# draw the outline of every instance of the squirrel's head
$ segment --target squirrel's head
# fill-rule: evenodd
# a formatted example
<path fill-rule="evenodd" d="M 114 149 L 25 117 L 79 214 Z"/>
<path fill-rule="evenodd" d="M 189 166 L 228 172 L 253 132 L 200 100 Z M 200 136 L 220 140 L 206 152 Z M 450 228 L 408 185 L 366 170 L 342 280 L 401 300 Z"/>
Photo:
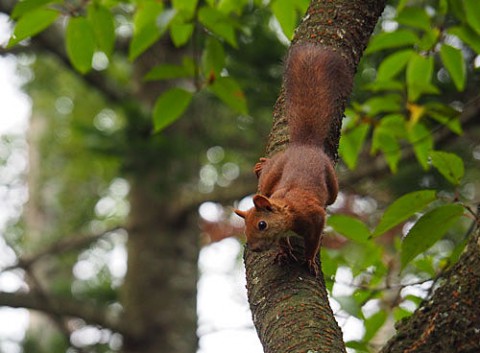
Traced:
<path fill-rule="evenodd" d="M 279 204 L 272 200 L 262 195 L 257 195 L 253 196 L 254 207 L 246 211 L 235 210 L 235 214 L 245 219 L 246 228 L 247 246 L 253 251 L 261 251 L 269 249 L 275 243 L 279 240 L 282 235 L 291 228 L 287 207 Z"/>

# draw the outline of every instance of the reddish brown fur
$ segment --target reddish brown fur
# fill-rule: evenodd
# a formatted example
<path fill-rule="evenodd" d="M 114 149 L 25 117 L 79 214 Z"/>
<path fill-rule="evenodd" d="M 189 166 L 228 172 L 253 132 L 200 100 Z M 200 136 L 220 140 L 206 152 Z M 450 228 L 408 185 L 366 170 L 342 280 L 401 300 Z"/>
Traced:
<path fill-rule="evenodd" d="M 261 158 L 254 168 L 255 173 L 259 176 L 259 195 L 254 196 L 254 207 L 247 211 L 235 211 L 240 216 L 245 218 L 247 241 L 249 248 L 259 251 L 267 249 L 275 243 L 279 243 L 282 249 L 278 258 L 288 256 L 293 257 L 288 239 L 283 242 L 280 238 L 290 230 L 303 237 L 305 242 L 305 256 L 308 267 L 312 273 L 316 274 L 318 270 L 315 263 L 315 257 L 318 252 L 326 215 L 325 207 L 335 201 L 338 190 L 337 180 L 332 163 L 323 150 L 323 143 L 329 132 L 331 120 L 337 109 L 337 105 L 345 101 L 351 86 L 351 77 L 342 58 L 336 53 L 311 45 L 298 45 L 292 48 L 286 64 L 286 113 L 289 119 L 290 143 L 285 151 L 276 154 L 270 159 Z"/>
<path fill-rule="evenodd" d="M 352 75 L 344 60 L 338 53 L 309 44 L 293 46 L 287 59 L 285 76 L 286 98 L 286 105 L 291 143 L 310 144 L 322 145 L 329 132 L 331 120 L 339 104 L 343 105 L 350 92 L 352 84 Z"/>

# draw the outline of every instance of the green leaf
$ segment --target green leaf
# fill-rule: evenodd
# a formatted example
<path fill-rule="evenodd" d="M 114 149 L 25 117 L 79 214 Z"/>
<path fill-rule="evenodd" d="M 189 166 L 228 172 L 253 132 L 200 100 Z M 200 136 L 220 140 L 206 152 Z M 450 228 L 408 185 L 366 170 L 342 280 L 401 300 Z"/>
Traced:
<path fill-rule="evenodd" d="M 217 35 L 224 39 L 232 46 L 236 48 L 237 46 L 234 27 L 232 22 L 230 18 L 218 10 L 213 8 L 206 7 L 202 7 L 198 13 L 198 18 L 201 23 L 208 29 Z"/>
<path fill-rule="evenodd" d="M 345 343 L 345 345 L 347 348 L 351 348 L 357 353 L 369 353 L 370 351 L 368 344 L 363 341 L 362 342 L 358 341 L 349 341 Z M 312 351 L 307 352 L 308 353 Z"/>
<path fill-rule="evenodd" d="M 404 69 L 413 53 L 415 53 L 410 49 L 399 51 L 394 53 L 385 58 L 380 65 L 377 74 L 377 80 L 382 81 L 386 81 L 391 79 L 394 77 Z"/>
<path fill-rule="evenodd" d="M 415 154 L 418 161 L 425 171 L 429 168 L 428 161 L 429 154 L 433 148 L 434 143 L 432 135 L 428 129 L 421 123 L 417 123 L 411 127 L 408 131 L 408 140 L 412 145 L 414 149 Z"/>
<path fill-rule="evenodd" d="M 375 153 L 380 149 L 384 154 L 389 167 L 393 173 L 397 173 L 397 169 L 401 156 L 401 148 L 399 143 L 399 139 L 404 138 L 406 134 L 405 123 L 404 117 L 399 114 L 391 114 L 382 118 L 379 125 L 374 130 L 372 141 L 371 153 Z"/>
<path fill-rule="evenodd" d="M 459 135 L 461 135 L 463 131 L 459 119 L 460 113 L 448 105 L 438 102 L 429 102 L 424 105 L 427 109 L 426 114 L 435 120 L 439 122 L 444 125 L 453 132 Z"/>
<path fill-rule="evenodd" d="M 156 20 L 156 24 L 160 33 L 162 34 L 167 30 L 177 14 L 177 11 L 174 9 L 167 9 L 163 11 L 162 11 Z"/>
<path fill-rule="evenodd" d="M 370 128 L 369 124 L 360 124 L 344 132 L 343 132 L 340 139 L 339 150 L 340 155 L 348 167 L 352 170 L 356 167 L 359 155 Z"/>
<path fill-rule="evenodd" d="M 88 8 L 88 18 L 93 29 L 98 49 L 103 52 L 109 57 L 110 57 L 113 51 L 115 42 L 115 30 L 114 19 L 112 13 L 108 9 L 103 6 L 93 2 Z"/>
<path fill-rule="evenodd" d="M 444 15 L 447 13 L 448 9 L 448 0 L 441 0 L 439 1 L 438 10 L 439 14 Z"/>
<path fill-rule="evenodd" d="M 173 88 L 164 92 L 157 100 L 154 107 L 153 114 L 154 132 L 159 132 L 177 120 L 190 104 L 192 97 L 192 93 L 179 88 Z"/>
<path fill-rule="evenodd" d="M 361 313 L 360 307 L 353 297 L 348 295 L 349 296 L 337 296 L 333 298 L 341 305 L 341 308 L 349 314 L 356 317 L 361 317 L 362 315 L 362 311 Z"/>
<path fill-rule="evenodd" d="M 396 173 L 398 169 L 398 164 L 400 160 L 401 156 L 401 149 L 398 140 L 395 136 L 390 130 L 378 127 L 374 131 L 372 141 L 371 154 L 376 153 L 379 149 L 383 152 L 386 160 L 392 173 Z"/>
<path fill-rule="evenodd" d="M 183 62 L 183 66 L 177 65 L 167 64 L 163 64 L 156 66 L 147 73 L 144 78 L 146 81 L 159 80 L 194 77 L 194 64 L 191 59 L 186 57 Z"/>
<path fill-rule="evenodd" d="M 233 78 L 229 77 L 218 77 L 209 88 L 214 94 L 231 108 L 235 111 L 241 114 L 248 114 L 248 110 L 245 96 L 243 92 L 238 84 Z"/>
<path fill-rule="evenodd" d="M 136 58 L 156 42 L 160 38 L 163 33 L 160 32 L 159 27 L 156 22 L 163 10 L 163 6 L 161 2 L 151 1 L 146 1 L 141 3 L 136 12 L 134 18 L 134 33 L 129 48 L 129 60 L 133 61 Z"/>
<path fill-rule="evenodd" d="M 402 114 L 390 114 L 383 117 L 380 121 L 380 123 L 377 128 L 388 130 L 392 135 L 398 138 L 403 138 L 406 136 L 405 119 Z"/>
<path fill-rule="evenodd" d="M 438 28 L 434 27 L 425 31 L 419 43 L 418 44 L 418 50 L 421 51 L 428 51 L 433 50 L 435 46 L 438 42 L 441 32 Z"/>
<path fill-rule="evenodd" d="M 406 79 L 408 90 L 408 95 L 409 101 L 414 102 L 424 93 L 435 93 L 439 91 L 431 83 L 431 79 L 433 74 L 434 64 L 433 57 L 427 57 L 417 54 L 413 54 L 410 59 L 407 65 L 406 75 Z"/>
<path fill-rule="evenodd" d="M 66 30 L 66 50 L 72 64 L 76 70 L 83 74 L 87 72 L 91 69 L 92 60 L 95 49 L 95 37 L 93 29 L 89 21 L 83 17 L 69 18 Z"/>
<path fill-rule="evenodd" d="M 170 35 L 174 44 L 176 47 L 180 47 L 188 42 L 188 41 L 192 35 L 194 30 L 194 25 L 189 23 L 173 23 L 170 28 Z"/>
<path fill-rule="evenodd" d="M 376 96 L 364 102 L 362 106 L 362 110 L 370 116 L 374 117 L 380 113 L 386 113 L 399 112 L 402 108 L 402 97 L 398 94 L 389 94 L 385 95 Z"/>
<path fill-rule="evenodd" d="M 50 9 L 44 8 L 39 8 L 29 12 L 28 12 L 19 19 L 14 28 L 13 34 L 8 43 L 7 48 L 11 47 L 23 40 L 30 37 L 35 35 L 42 31 L 48 27 L 58 18 L 59 14 L 58 12 Z"/>
<path fill-rule="evenodd" d="M 129 60 L 133 61 L 150 47 L 161 37 L 161 33 L 158 30 L 157 26 L 153 23 L 135 32 L 129 47 Z"/>
<path fill-rule="evenodd" d="M 393 310 L 393 316 L 396 322 L 397 322 L 411 316 L 412 312 L 409 311 L 401 307 L 395 307 Z"/>
<path fill-rule="evenodd" d="M 440 51 L 440 56 L 445 67 L 449 73 L 458 91 L 463 91 L 465 87 L 466 79 L 466 68 L 465 63 L 463 57 L 462 51 L 445 44 L 442 44 Z"/>
<path fill-rule="evenodd" d="M 462 216 L 464 211 L 462 206 L 457 204 L 440 206 L 430 211 L 422 216 L 409 231 L 402 244 L 401 255 L 401 265 L 402 269 L 415 257 L 429 248 L 440 239 L 444 236 L 444 235 L 458 220 Z"/>
<path fill-rule="evenodd" d="M 363 222 L 356 218 L 345 215 L 338 214 L 334 214 L 328 218 L 328 224 L 337 232 L 354 241 L 361 242 L 365 242 L 369 241 L 370 233 L 369 229 Z"/>
<path fill-rule="evenodd" d="M 15 20 L 29 12 L 42 6 L 48 4 L 61 2 L 61 0 L 24 0 L 22 1 L 18 1 L 15 6 L 11 14 L 11 18 Z"/>
<path fill-rule="evenodd" d="M 218 10 L 226 14 L 233 13 L 241 16 L 243 8 L 247 5 L 250 4 L 250 0 L 218 0 L 216 1 Z M 257 5 L 259 4 L 254 4 Z"/>
<path fill-rule="evenodd" d="M 465 7 L 465 11 L 467 23 L 469 24 L 471 28 L 475 30 L 477 34 L 480 34 L 480 11 L 479 4 L 478 0 L 463 0 L 463 3 Z"/>
<path fill-rule="evenodd" d="M 135 31 L 139 30 L 156 22 L 157 18 L 162 12 L 164 8 L 163 3 L 153 0 L 147 0 L 139 2 L 139 3 L 133 19 L 134 23 L 134 27 Z"/>
<path fill-rule="evenodd" d="M 424 8 L 419 7 L 415 7 L 407 7 L 401 11 L 397 17 L 396 16 L 396 21 L 404 25 L 416 28 L 425 30 L 429 30 L 431 26 L 430 19 L 426 12 Z"/>
<path fill-rule="evenodd" d="M 478 35 L 471 29 L 467 27 L 461 26 L 463 27 L 457 26 L 459 27 L 453 27 L 449 29 L 448 28 L 448 33 L 456 36 L 462 40 L 462 41 L 468 45 L 478 54 L 480 54 L 480 39 Z"/>
<path fill-rule="evenodd" d="M 376 334 L 381 327 L 382 327 L 386 320 L 388 316 L 387 312 L 384 310 L 380 310 L 380 311 L 376 313 L 364 321 L 365 329 L 366 330 L 365 334 L 363 338 L 364 341 L 369 342 Z"/>
<path fill-rule="evenodd" d="M 401 223 L 423 209 L 433 201 L 436 199 L 436 192 L 433 190 L 423 190 L 409 193 L 399 198 L 387 208 L 372 236 L 376 237 L 383 234 L 387 231 Z"/>
<path fill-rule="evenodd" d="M 437 271 L 438 265 L 436 267 L 433 263 L 433 257 L 429 256 L 425 256 L 415 260 L 415 268 L 419 271 L 424 273 L 431 277 L 434 277 Z M 401 250 L 401 246 L 400 249 L 398 250 Z"/>
<path fill-rule="evenodd" d="M 174 9 L 175 9 L 186 14 L 187 17 L 191 17 L 194 13 L 198 2 L 198 0 L 173 0 L 172 2 Z"/>
<path fill-rule="evenodd" d="M 211 37 L 206 40 L 205 49 L 202 55 L 202 64 L 203 72 L 206 77 L 209 77 L 213 75 L 213 79 L 220 75 L 221 72 L 225 65 L 225 55 L 223 46 L 221 45 L 219 41 Z"/>
<path fill-rule="evenodd" d="M 310 4 L 310 1 L 308 0 L 297 0 L 294 2 L 298 12 L 301 14 L 305 14 Z"/>
<path fill-rule="evenodd" d="M 349 242 L 343 246 L 342 251 L 345 257 L 345 261 L 352 271 L 353 275 L 355 276 L 361 273 L 371 266 L 374 266 L 378 268 L 382 255 L 383 251 L 380 246 L 373 241 L 368 242 Z"/>
<path fill-rule="evenodd" d="M 461 124 L 457 117 L 450 117 L 434 111 L 427 112 L 430 117 L 444 125 L 453 132 L 457 134 L 457 135 L 461 135 L 463 132 L 463 128 L 462 130 Z"/>
<path fill-rule="evenodd" d="M 409 30 L 404 29 L 391 32 L 384 32 L 377 35 L 373 37 L 368 46 L 365 52 L 366 54 L 370 54 L 381 50 L 401 47 L 406 46 L 410 46 L 416 43 L 419 39 L 413 32 Z"/>
<path fill-rule="evenodd" d="M 295 4 L 296 0 L 275 0 L 271 6 L 273 12 L 281 27 L 283 32 L 288 39 L 291 39 L 295 30 L 297 17 L 295 9 Z"/>
<path fill-rule="evenodd" d="M 456 17 L 463 22 L 465 19 L 465 11 L 463 1 L 455 0 L 448 0 L 448 8 L 451 13 Z"/>
<path fill-rule="evenodd" d="M 325 247 L 322 247 L 320 251 L 321 251 L 322 267 L 322 271 L 326 280 L 334 277 L 336 273 L 339 266 L 339 262 L 330 251 L 325 249 Z"/>
<path fill-rule="evenodd" d="M 403 93 L 405 85 L 401 82 L 397 81 L 379 81 L 377 80 L 373 82 L 365 85 L 364 88 L 373 92 L 390 91 L 402 91 Z"/>
<path fill-rule="evenodd" d="M 441 151 L 431 151 L 430 154 L 432 165 L 451 183 L 455 185 L 459 185 L 462 178 L 464 174 L 464 164 L 462 159 L 455 154 Z"/>

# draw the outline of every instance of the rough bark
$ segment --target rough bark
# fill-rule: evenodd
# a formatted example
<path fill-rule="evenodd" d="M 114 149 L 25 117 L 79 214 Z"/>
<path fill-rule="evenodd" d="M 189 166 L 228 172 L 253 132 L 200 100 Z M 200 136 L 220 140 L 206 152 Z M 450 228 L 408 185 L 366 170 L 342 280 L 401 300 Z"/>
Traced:
<path fill-rule="evenodd" d="M 246 249 L 244 258 L 246 267 L 248 296 L 254 323 L 266 353 L 273 352 L 305 352 L 309 351 L 328 352 L 345 352 L 341 331 L 336 322 L 329 305 L 324 281 L 322 276 L 315 278 L 308 274 L 301 264 L 293 263 L 281 267 L 273 263 L 276 250 L 259 253 L 254 253 Z M 385 5 L 384 1 L 326 1 L 312 1 L 303 21 L 297 30 L 292 45 L 296 43 L 308 42 L 339 51 L 346 60 L 351 72 L 355 72 L 359 60 L 378 19 Z M 266 154 L 271 155 L 285 148 L 288 138 L 287 122 L 284 113 L 284 96 L 283 89 L 274 108 L 273 123 Z M 343 108 L 339 104 L 334 115 L 335 120 L 324 148 L 332 159 L 336 160 Z M 294 246 L 298 258 L 302 258 L 301 242 L 295 242 Z"/>
<path fill-rule="evenodd" d="M 480 231 L 479 228 L 471 238 L 465 251 L 460 259 L 444 276 L 441 281 L 441 285 L 436 289 L 432 297 L 425 301 L 410 318 L 401 321 L 397 327 L 397 333 L 383 348 L 381 353 L 425 353 L 434 352 L 441 353 L 445 352 L 468 353 L 480 352 L 480 308 L 477 299 L 480 295 Z"/>

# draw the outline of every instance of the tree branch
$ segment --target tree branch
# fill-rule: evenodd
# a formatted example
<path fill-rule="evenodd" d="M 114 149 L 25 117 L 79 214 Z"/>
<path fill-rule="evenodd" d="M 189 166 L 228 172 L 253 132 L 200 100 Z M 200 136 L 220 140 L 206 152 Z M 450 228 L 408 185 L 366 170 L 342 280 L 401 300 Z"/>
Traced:
<path fill-rule="evenodd" d="M 22 308 L 40 311 L 52 315 L 64 317 L 76 317 L 82 319 L 87 323 L 104 327 L 123 334 L 129 334 L 130 330 L 127 324 L 116 317 L 114 313 L 110 312 L 107 308 L 87 302 L 82 302 L 69 298 L 54 296 L 51 294 L 48 295 L 48 301 L 43 298 L 43 296 L 33 292 L 27 293 L 14 293 L 0 292 L 0 306 L 6 306 L 14 308 Z"/>
<path fill-rule="evenodd" d="M 307 273 L 303 265 L 295 262 L 280 266 L 273 263 L 277 249 L 261 252 L 253 252 L 246 249 L 244 257 L 246 269 L 248 295 L 254 323 L 266 353 L 277 352 L 305 352 L 309 351 L 334 352 L 346 352 L 341 331 L 336 322 L 329 304 L 323 276 L 314 277 Z M 337 51 L 344 57 L 353 74 L 375 25 L 385 5 L 385 1 L 353 0 L 326 1 L 312 0 L 307 15 L 297 30 L 292 44 L 306 42 Z M 288 141 L 288 132 L 284 92 L 282 91 L 274 109 L 273 125 L 267 148 L 267 156 L 284 149 Z M 343 108 L 339 106 L 333 115 L 334 120 L 325 149 L 332 159 L 336 160 Z M 302 258 L 302 240 L 293 243 L 297 258 Z"/>
<path fill-rule="evenodd" d="M 22 268 L 26 269 L 30 267 L 39 260 L 46 256 L 55 255 L 74 250 L 83 248 L 108 234 L 124 228 L 117 226 L 100 233 L 72 236 L 63 238 L 43 249 L 34 254 L 21 257 L 17 260 L 17 263 L 2 269 L 2 272 L 12 270 L 16 268 Z"/>
<path fill-rule="evenodd" d="M 35 289 L 34 291 L 40 300 L 41 300 L 48 304 L 49 308 L 51 306 L 49 298 L 46 294 L 46 292 L 38 279 L 32 270 L 32 268 L 27 268 L 26 271 L 29 280 L 32 284 Z M 55 313 L 50 312 L 46 313 L 51 319 L 63 335 L 66 342 L 70 342 L 70 336 L 71 332 L 68 328 L 66 321 L 64 317 Z"/>

